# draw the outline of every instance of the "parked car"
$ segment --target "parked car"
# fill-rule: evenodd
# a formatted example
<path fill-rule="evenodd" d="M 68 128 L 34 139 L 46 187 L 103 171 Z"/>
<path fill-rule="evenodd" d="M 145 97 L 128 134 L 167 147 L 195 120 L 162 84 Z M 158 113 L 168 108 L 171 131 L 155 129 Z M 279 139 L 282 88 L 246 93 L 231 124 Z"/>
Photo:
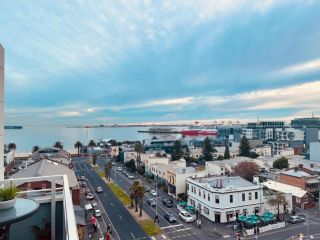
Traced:
<path fill-rule="evenodd" d="M 151 190 L 150 187 L 146 186 L 144 186 L 145 190 L 145 192 L 149 192 Z"/>
<path fill-rule="evenodd" d="M 148 199 L 146 200 L 148 201 L 146 201 L 149 206 L 154 207 L 156 206 L 156 201 L 154 199 L 150 198 Z"/>
<path fill-rule="evenodd" d="M 187 223 L 188 223 L 192 222 L 196 219 L 186 211 L 182 211 L 179 213 L 179 217 Z"/>
<path fill-rule="evenodd" d="M 119 171 L 122 171 L 123 170 L 122 167 L 117 167 L 118 172 Z"/>
<path fill-rule="evenodd" d="M 150 192 L 150 196 L 151 194 L 153 197 L 157 197 L 157 192 L 154 190 L 150 190 L 149 194 Z"/>
<path fill-rule="evenodd" d="M 88 186 L 86 182 L 84 180 L 82 183 L 82 187 L 87 187 Z"/>
<path fill-rule="evenodd" d="M 193 166 L 197 166 L 197 163 L 196 162 L 192 162 L 191 165 Z"/>
<path fill-rule="evenodd" d="M 99 185 L 96 190 L 97 193 L 102 193 L 103 191 L 103 190 Z"/>
<path fill-rule="evenodd" d="M 173 207 L 173 202 L 168 198 L 163 198 L 162 201 L 163 205 L 164 205 L 169 208 Z"/>
<path fill-rule="evenodd" d="M 301 216 L 290 216 L 288 220 L 290 223 L 298 223 L 306 221 L 304 220 L 306 219 Z"/>
<path fill-rule="evenodd" d="M 101 213 L 100 209 L 96 208 L 93 210 L 93 215 L 96 217 L 101 217 L 102 216 Z"/>
<path fill-rule="evenodd" d="M 82 181 L 86 180 L 85 176 L 81 176 L 80 179 Z"/>
<path fill-rule="evenodd" d="M 91 205 L 93 209 L 94 209 L 98 208 L 97 204 L 94 200 L 92 203 L 91 201 Z"/>
<path fill-rule="evenodd" d="M 94 198 L 94 197 L 92 193 L 88 193 L 86 196 L 86 199 L 89 200 L 93 200 Z"/>
<path fill-rule="evenodd" d="M 129 174 L 127 175 L 129 179 L 133 179 L 135 177 L 133 175 Z"/>
<path fill-rule="evenodd" d="M 116 163 L 114 162 L 112 162 L 112 166 L 116 166 Z"/>
<path fill-rule="evenodd" d="M 172 213 L 168 212 L 167 211 L 164 215 L 164 218 L 171 223 L 173 223 L 177 221 L 177 220 Z"/>

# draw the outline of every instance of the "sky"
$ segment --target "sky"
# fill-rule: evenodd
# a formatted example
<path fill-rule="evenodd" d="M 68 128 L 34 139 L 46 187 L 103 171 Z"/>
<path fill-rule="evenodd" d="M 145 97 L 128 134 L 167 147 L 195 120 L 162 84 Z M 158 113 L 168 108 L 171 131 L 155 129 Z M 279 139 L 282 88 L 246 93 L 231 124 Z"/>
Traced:
<path fill-rule="evenodd" d="M 42 0 L 1 1 L 0 28 L 0 42 L 5 49 L 5 124 L 34 125 L 140 123 L 145 122 L 220 121 L 224 119 L 244 121 L 255 119 L 288 119 L 320 114 L 320 1 L 296 0 L 223 0 L 148 1 L 124 0 L 105 1 L 95 0 L 56 1 Z"/>

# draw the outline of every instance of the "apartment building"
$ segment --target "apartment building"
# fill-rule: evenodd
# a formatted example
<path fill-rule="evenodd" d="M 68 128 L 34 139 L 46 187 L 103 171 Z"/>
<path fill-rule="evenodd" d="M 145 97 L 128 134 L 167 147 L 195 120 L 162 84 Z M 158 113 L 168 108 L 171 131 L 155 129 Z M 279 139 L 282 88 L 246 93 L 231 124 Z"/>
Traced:
<path fill-rule="evenodd" d="M 187 178 L 187 186 L 188 204 L 194 206 L 199 212 L 203 216 L 214 222 L 218 222 L 225 223 L 229 221 L 233 218 L 239 216 L 239 214 L 253 214 L 261 212 L 263 202 L 261 186 L 252 183 L 238 176 L 232 177 L 221 176 L 217 177 L 211 176 L 199 178 L 200 177 Z"/>

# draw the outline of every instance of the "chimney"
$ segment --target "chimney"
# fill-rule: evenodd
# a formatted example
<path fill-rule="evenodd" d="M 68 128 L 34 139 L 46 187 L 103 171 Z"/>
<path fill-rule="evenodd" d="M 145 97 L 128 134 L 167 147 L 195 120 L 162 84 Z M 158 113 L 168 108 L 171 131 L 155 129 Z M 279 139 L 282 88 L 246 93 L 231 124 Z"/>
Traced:
<path fill-rule="evenodd" d="M 301 169 L 303 168 L 303 164 L 300 164 L 298 165 L 300 170 Z"/>

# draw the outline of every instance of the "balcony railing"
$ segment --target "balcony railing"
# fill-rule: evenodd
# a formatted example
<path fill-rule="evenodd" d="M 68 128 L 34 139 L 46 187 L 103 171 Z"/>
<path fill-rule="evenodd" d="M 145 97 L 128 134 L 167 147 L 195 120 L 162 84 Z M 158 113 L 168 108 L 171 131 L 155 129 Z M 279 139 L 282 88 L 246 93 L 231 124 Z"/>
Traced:
<path fill-rule="evenodd" d="M 55 237 L 55 215 L 56 201 L 63 201 L 63 205 L 64 239 L 69 240 L 79 240 L 76 222 L 72 200 L 67 175 L 56 175 L 54 176 L 46 176 L 26 178 L 12 179 L 8 179 L 0 182 L 0 186 L 8 186 L 11 182 L 18 186 L 24 183 L 40 182 L 45 181 L 51 181 L 51 189 L 47 189 L 33 190 L 31 189 L 19 191 L 19 197 L 30 198 L 34 199 L 40 202 L 47 201 L 51 202 L 51 230 L 52 234 L 51 238 L 54 239 Z M 63 187 L 56 188 L 56 182 L 62 183 Z"/>

